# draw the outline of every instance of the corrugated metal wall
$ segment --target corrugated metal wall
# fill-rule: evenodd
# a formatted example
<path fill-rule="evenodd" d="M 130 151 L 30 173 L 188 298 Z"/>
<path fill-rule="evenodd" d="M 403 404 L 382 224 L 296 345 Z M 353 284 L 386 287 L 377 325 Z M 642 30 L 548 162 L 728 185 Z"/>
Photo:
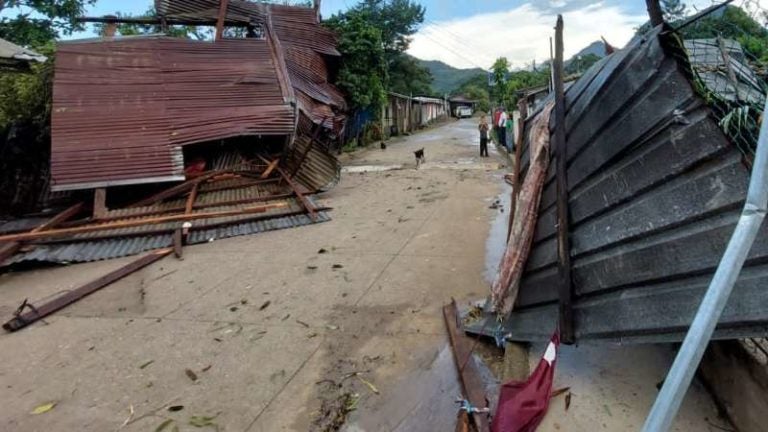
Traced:
<path fill-rule="evenodd" d="M 635 38 L 629 46 L 597 64 L 581 79 L 566 92 L 566 118 L 571 251 L 577 340 L 596 338 L 647 341 L 680 340 L 687 328 L 733 231 L 746 195 L 749 172 L 738 149 L 727 140 L 704 102 L 690 85 L 690 73 L 675 38 L 659 38 L 657 32 L 645 38 Z M 504 329 L 516 340 L 543 339 L 550 336 L 558 317 L 558 283 L 556 229 L 556 190 L 553 162 L 543 196 L 532 252 L 524 275 L 516 306 Z M 753 249 L 719 326 L 717 337 L 766 335 L 768 316 L 768 230 L 765 226 Z"/>

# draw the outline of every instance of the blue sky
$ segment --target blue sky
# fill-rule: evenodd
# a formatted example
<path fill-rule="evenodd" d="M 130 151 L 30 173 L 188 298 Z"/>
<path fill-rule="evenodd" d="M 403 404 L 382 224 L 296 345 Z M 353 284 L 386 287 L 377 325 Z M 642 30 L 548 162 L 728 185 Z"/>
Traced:
<path fill-rule="evenodd" d="M 495 59 L 501 56 L 509 58 L 514 67 L 523 67 L 535 60 L 539 62 L 549 58 L 549 40 L 558 13 L 564 14 L 565 26 L 566 56 L 572 55 L 602 36 L 614 45 L 622 46 L 632 37 L 635 28 L 647 19 L 644 0 L 471 0 L 458 1 L 437 0 L 421 0 L 427 11 L 425 21 L 418 34 L 414 36 L 410 52 L 414 56 L 430 60 L 441 60 L 455 67 L 466 68 L 478 67 L 489 68 Z M 119 12 L 141 15 L 153 4 L 153 0 L 99 0 L 88 12 L 88 16 L 100 16 Z M 357 0 L 323 0 L 321 13 L 326 17 L 354 5 Z M 694 8 L 702 8 L 711 4 L 713 0 L 687 0 L 686 3 Z M 93 32 L 85 32 L 74 37 L 93 37 Z"/>

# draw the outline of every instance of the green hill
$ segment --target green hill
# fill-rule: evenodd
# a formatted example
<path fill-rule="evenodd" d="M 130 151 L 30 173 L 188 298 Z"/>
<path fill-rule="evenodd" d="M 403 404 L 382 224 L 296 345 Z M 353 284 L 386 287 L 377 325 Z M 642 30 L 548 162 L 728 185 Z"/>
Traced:
<path fill-rule="evenodd" d="M 435 61 L 419 60 L 420 65 L 427 68 L 432 75 L 433 79 L 432 84 L 432 88 L 435 93 L 441 95 L 449 93 L 457 88 L 462 84 L 470 79 L 479 75 L 485 76 L 486 72 L 479 68 L 471 69 L 458 69 L 439 61 Z"/>

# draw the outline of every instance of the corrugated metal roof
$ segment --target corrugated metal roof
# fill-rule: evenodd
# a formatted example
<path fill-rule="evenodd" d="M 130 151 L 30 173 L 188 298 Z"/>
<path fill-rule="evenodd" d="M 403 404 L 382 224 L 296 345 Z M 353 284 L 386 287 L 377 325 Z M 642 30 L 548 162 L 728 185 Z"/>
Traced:
<path fill-rule="evenodd" d="M 139 254 L 143 252 L 173 246 L 172 234 L 165 234 L 93 241 L 38 245 L 31 251 L 19 254 L 4 263 L 8 265 L 29 262 L 75 263 L 96 261 L 117 258 Z M 188 244 L 201 244 L 216 240 L 296 227 L 330 221 L 331 219 L 327 212 L 318 212 L 316 222 L 306 215 L 297 215 L 278 217 L 272 219 L 232 224 L 215 228 L 192 231 L 188 238 Z"/>
<path fill-rule="evenodd" d="M 736 41 L 723 38 L 722 43 L 730 63 L 726 65 L 724 55 L 718 39 L 697 39 L 695 40 L 685 40 L 684 43 L 691 65 L 708 88 L 722 97 L 730 101 L 742 100 L 762 105 L 765 100 L 764 91 L 756 75 L 749 65 L 741 45 Z M 732 71 L 737 81 L 734 83 L 729 77 L 729 69 Z"/>
<path fill-rule="evenodd" d="M 61 44 L 57 53 L 52 122 L 52 175 L 54 190 L 89 188 L 114 185 L 166 181 L 184 179 L 181 147 L 189 144 L 246 135 L 288 135 L 294 130 L 294 111 L 285 101 L 278 84 L 276 69 L 267 41 L 255 39 L 226 40 L 215 43 L 159 37 Z"/>
<path fill-rule="evenodd" d="M 29 63 L 36 62 L 41 63 L 46 61 L 46 57 L 31 50 L 22 47 L 0 38 L 0 68 L 4 68 L 19 69 L 27 67 Z"/>
<path fill-rule="evenodd" d="M 660 34 L 658 28 L 654 33 L 633 39 L 628 46 L 596 64 L 566 92 L 567 176 L 575 339 L 616 339 L 624 341 L 678 341 L 682 340 L 734 229 L 745 198 L 750 174 L 738 149 L 723 133 L 705 100 L 694 88 L 683 48 L 675 34 Z M 547 340 L 558 322 L 559 282 L 556 230 L 557 216 L 555 166 L 552 162 L 541 200 L 536 231 L 514 310 L 500 329 L 492 316 L 484 333 L 492 335 L 502 333 L 516 340 Z M 764 336 L 768 327 L 768 265 L 768 226 L 763 226 L 728 304 L 715 337 Z M 478 322 L 475 332 L 485 325 Z M 526 156 L 522 167 L 529 166 Z"/>

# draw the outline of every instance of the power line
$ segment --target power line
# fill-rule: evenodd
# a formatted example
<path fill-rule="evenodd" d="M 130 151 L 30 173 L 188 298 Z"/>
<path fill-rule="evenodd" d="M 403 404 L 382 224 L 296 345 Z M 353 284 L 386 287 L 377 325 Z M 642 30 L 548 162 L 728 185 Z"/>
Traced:
<path fill-rule="evenodd" d="M 446 50 L 450 52 L 459 58 L 482 70 L 487 71 L 487 68 L 479 65 L 472 60 L 466 57 L 462 54 L 447 46 L 443 44 L 432 36 L 427 32 L 420 33 L 425 37 L 429 39 L 434 43 Z"/>

